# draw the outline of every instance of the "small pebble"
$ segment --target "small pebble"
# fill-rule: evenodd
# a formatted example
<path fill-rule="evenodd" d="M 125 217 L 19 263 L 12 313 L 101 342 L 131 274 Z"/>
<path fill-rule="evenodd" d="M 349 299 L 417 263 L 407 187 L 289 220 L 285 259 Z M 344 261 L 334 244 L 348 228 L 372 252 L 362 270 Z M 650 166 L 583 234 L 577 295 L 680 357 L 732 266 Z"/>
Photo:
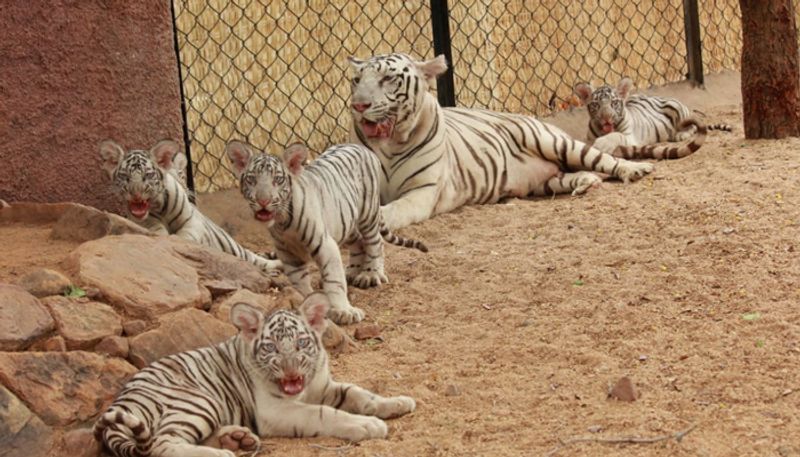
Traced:
<path fill-rule="evenodd" d="M 608 394 L 609 397 L 622 401 L 635 401 L 639 396 L 630 378 L 626 377 L 621 377 Z"/>
<path fill-rule="evenodd" d="M 458 385 L 454 384 L 448 384 L 445 390 L 445 396 L 457 396 L 461 394 L 461 390 Z"/>

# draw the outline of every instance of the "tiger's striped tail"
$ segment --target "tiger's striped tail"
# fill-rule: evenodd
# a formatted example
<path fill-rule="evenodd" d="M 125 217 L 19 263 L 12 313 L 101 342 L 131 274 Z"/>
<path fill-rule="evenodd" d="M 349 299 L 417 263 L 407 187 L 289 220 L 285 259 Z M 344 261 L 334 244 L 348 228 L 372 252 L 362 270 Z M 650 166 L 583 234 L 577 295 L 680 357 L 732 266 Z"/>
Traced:
<path fill-rule="evenodd" d="M 706 126 L 706 127 L 708 131 L 712 131 L 716 130 L 717 131 L 732 132 L 734 127 L 728 124 L 721 123 L 719 124 L 711 124 Z"/>
<path fill-rule="evenodd" d="M 116 407 L 113 406 L 98 418 L 93 427 L 93 434 L 97 441 L 105 444 L 114 455 L 123 457 L 149 456 L 149 447 L 152 437 L 151 430 L 141 419 Z M 129 434 L 119 428 L 130 430 Z M 108 428 L 116 426 L 113 431 Z"/>
<path fill-rule="evenodd" d="M 654 159 L 659 160 L 683 158 L 694 153 L 704 144 L 707 134 L 708 127 L 693 118 L 687 118 L 680 123 L 679 130 L 682 131 L 694 126 L 696 130 L 692 139 L 687 142 L 677 145 L 664 144 L 656 145 L 632 146 L 619 146 L 612 155 L 626 159 Z"/>
<path fill-rule="evenodd" d="M 380 233 L 383 239 L 388 243 L 407 248 L 412 248 L 417 249 L 424 253 L 428 253 L 428 248 L 420 241 L 409 238 L 405 238 L 395 234 L 383 225 L 380 230 Z"/>

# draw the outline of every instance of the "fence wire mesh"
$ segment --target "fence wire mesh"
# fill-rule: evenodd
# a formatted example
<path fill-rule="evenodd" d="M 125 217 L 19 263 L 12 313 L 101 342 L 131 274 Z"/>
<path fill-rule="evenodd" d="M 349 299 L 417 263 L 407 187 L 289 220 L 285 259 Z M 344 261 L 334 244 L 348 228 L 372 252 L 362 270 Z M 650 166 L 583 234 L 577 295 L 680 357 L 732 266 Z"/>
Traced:
<path fill-rule="evenodd" d="M 232 187 L 235 183 L 223 152 L 225 144 L 232 139 L 246 140 L 258 148 L 276 153 L 292 141 L 302 141 L 317 153 L 331 144 L 346 141 L 350 124 L 347 56 L 363 57 L 388 52 L 404 52 L 420 58 L 434 57 L 430 2 L 421 0 L 286 0 L 173 0 L 196 191 L 207 192 Z M 449 21 L 456 102 L 458 106 L 542 115 L 578 104 L 571 91 L 576 82 L 613 83 L 627 75 L 641 88 L 685 79 L 687 72 L 683 0 L 506 0 L 449 0 Z M 741 26 L 738 0 L 700 1 L 701 34 L 706 72 L 738 68 L 741 45 Z"/>

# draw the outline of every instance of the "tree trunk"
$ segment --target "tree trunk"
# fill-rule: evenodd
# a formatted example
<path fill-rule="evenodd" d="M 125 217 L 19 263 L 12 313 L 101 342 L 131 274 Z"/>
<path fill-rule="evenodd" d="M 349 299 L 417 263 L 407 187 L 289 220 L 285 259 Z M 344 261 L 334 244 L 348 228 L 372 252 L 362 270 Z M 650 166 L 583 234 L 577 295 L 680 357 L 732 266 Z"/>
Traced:
<path fill-rule="evenodd" d="M 740 0 L 742 19 L 742 31 L 743 39 L 741 71 L 745 137 L 749 139 L 758 138 L 781 138 L 800 135 L 800 67 L 798 63 L 798 43 L 793 4 L 792 0 Z"/>

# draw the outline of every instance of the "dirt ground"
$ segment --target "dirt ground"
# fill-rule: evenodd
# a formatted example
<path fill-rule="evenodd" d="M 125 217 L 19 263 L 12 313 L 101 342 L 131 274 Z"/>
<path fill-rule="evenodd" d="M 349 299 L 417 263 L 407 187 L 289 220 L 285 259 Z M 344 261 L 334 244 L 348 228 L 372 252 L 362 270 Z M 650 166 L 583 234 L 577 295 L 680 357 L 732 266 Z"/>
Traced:
<path fill-rule="evenodd" d="M 797 159 L 800 140 L 744 141 L 736 75 L 724 75 L 708 80 L 708 92 L 679 85 L 657 91 L 677 96 L 704 113 L 707 121 L 734 124 L 734 133 L 711 133 L 705 146 L 687 159 L 657 163 L 654 174 L 632 185 L 610 182 L 584 196 L 511 201 L 495 205 L 464 208 L 400 231 L 428 243 L 430 254 L 387 246 L 387 270 L 391 283 L 378 289 L 350 291 L 351 301 L 382 327 L 383 343 L 359 343 L 359 350 L 339 355 L 332 362 L 334 376 L 386 395 L 407 394 L 417 399 L 418 409 L 410 415 L 390 421 L 390 438 L 348 446 L 336 439 L 265 439 L 263 455 L 322 456 L 543 456 L 569 438 L 660 437 L 696 426 L 681 442 L 666 440 L 645 444 L 573 443 L 553 456 L 800 456 L 800 266 L 796 249 L 800 250 L 800 163 Z M 266 249 L 269 235 L 251 217 L 236 190 L 200 196 L 201 209 L 235 234 L 244 245 Z M 606 399 L 609 387 L 622 376 L 630 376 L 642 396 L 633 403 Z M 573 133 L 585 130 L 584 113 L 562 115 L 554 121 Z"/>

